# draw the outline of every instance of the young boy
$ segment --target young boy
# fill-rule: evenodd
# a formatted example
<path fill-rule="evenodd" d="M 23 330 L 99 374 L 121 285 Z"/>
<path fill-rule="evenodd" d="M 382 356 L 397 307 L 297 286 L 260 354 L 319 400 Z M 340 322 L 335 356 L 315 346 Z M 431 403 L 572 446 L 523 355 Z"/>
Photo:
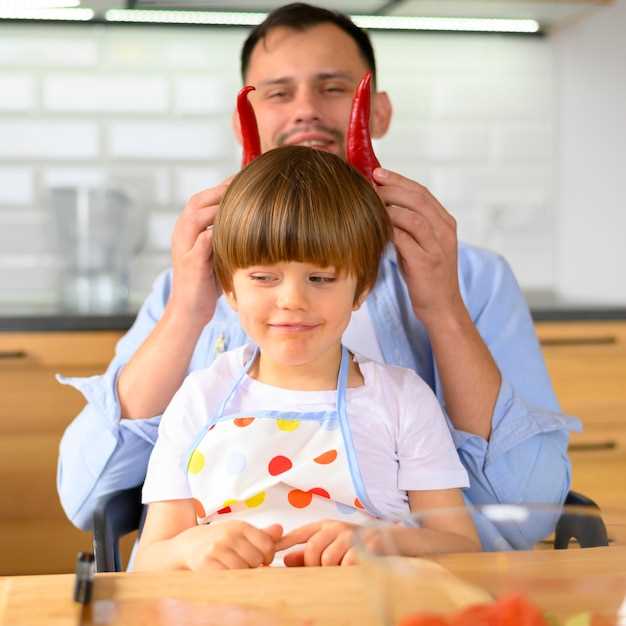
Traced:
<path fill-rule="evenodd" d="M 150 505 L 135 563 L 135 569 L 245 568 L 271 564 L 277 552 L 287 550 L 285 565 L 345 565 L 357 560 L 352 541 L 354 529 L 378 517 L 399 522 L 413 511 L 463 505 L 460 488 L 468 486 L 468 477 L 456 454 L 445 419 L 431 389 L 411 370 L 381 364 L 350 353 L 342 345 L 342 333 L 376 281 L 379 261 L 392 232 L 384 205 L 368 182 L 337 156 L 303 147 L 284 147 L 262 154 L 233 180 L 223 200 L 213 233 L 214 271 L 227 299 L 252 343 L 219 356 L 209 368 L 190 373 L 163 416 L 143 489 L 143 501 Z M 396 524 L 394 542 L 402 555 L 479 550 L 479 542 L 469 514 L 436 517 L 419 528 Z"/>

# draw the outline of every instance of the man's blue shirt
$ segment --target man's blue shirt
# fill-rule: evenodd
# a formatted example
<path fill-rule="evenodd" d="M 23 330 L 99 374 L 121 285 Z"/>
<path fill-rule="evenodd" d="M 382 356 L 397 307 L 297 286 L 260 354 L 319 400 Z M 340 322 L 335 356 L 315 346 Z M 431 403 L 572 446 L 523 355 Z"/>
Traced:
<path fill-rule="evenodd" d="M 528 307 L 511 270 L 502 256 L 461 243 L 459 247 L 459 280 L 462 298 L 476 327 L 488 347 L 500 371 L 502 382 L 492 416 L 492 432 L 489 440 L 455 429 L 448 418 L 448 424 L 461 459 L 469 474 L 471 486 L 463 491 L 467 502 L 475 505 L 497 503 L 562 502 L 569 491 L 571 469 L 567 455 L 568 431 L 580 429 L 579 421 L 561 414 L 545 366 Z M 172 270 L 160 275 L 129 332 L 117 344 L 115 356 L 104 375 L 60 380 L 76 387 L 87 399 L 86 407 L 67 428 L 61 441 L 57 480 L 59 494 L 66 513 L 75 525 L 88 530 L 98 496 L 143 483 L 151 450 L 156 440 L 160 415 L 144 420 L 120 419 L 121 411 L 116 389 L 117 376 L 160 319 L 171 292 Z M 413 312 L 407 288 L 398 266 L 394 247 L 389 245 L 381 263 L 378 279 L 366 302 L 384 362 L 414 369 L 434 390 L 445 411 L 444 396 L 427 332 Z M 221 297 L 213 319 L 204 329 L 195 347 L 188 371 L 208 367 L 218 352 L 238 347 L 248 341 L 235 314 Z M 476 517 L 484 549 L 527 548 L 547 532 L 540 528 L 512 535 Z"/>

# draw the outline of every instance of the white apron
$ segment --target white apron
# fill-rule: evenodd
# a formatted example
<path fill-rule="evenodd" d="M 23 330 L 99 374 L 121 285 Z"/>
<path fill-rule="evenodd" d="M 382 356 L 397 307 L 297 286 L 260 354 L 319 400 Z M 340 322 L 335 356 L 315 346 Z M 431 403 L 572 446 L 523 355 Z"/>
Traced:
<path fill-rule="evenodd" d="M 359 470 L 346 412 L 346 397 L 349 357 L 348 351 L 343 347 L 337 386 L 337 402 L 334 410 L 315 412 L 287 412 L 262 409 L 241 413 L 227 413 L 227 408 L 256 357 L 258 348 L 244 366 L 242 372 L 223 401 L 217 415 L 198 433 L 186 459 L 186 469 L 196 510 L 198 523 L 216 523 L 230 519 L 243 520 L 259 528 L 278 523 L 282 525 L 285 533 L 311 522 L 327 519 L 334 519 L 360 525 L 381 516 L 368 499 Z"/>

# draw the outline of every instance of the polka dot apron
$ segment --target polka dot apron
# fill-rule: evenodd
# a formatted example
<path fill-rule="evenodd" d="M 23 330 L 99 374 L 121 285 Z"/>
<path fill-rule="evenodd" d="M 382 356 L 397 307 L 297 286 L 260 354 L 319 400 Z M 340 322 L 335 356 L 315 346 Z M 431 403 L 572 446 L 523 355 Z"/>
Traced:
<path fill-rule="evenodd" d="M 194 501 L 198 523 L 214 523 L 230 519 L 242 520 L 261 528 L 280 522 L 285 532 L 321 519 L 335 519 L 361 525 L 380 515 L 368 499 L 359 470 L 346 412 L 346 395 L 349 359 L 348 351 L 343 347 L 338 379 L 336 408 L 332 410 L 316 412 L 288 412 L 261 410 L 244 413 L 228 413 L 227 408 L 256 357 L 258 349 L 244 366 L 242 372 L 223 401 L 217 415 L 198 434 L 186 459 L 186 469 Z"/>

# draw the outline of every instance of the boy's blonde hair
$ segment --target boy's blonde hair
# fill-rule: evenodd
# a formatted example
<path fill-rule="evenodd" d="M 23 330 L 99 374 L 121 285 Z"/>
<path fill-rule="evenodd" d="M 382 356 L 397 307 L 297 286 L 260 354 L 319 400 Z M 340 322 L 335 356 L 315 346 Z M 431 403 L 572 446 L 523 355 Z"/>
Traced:
<path fill-rule="evenodd" d="M 334 267 L 336 271 L 354 276 L 357 280 L 355 302 L 368 289 L 372 288 L 376 280 L 379 262 L 385 246 L 391 237 L 391 225 L 383 203 L 367 180 L 351 166 L 335 155 L 305 147 L 289 146 L 268 151 L 256 159 L 233 179 L 221 203 L 215 224 L 213 243 L 214 264 L 216 275 L 224 290 L 231 293 L 233 271 L 256 265 L 268 265 L 288 261 L 307 262 L 323 267 Z"/>

